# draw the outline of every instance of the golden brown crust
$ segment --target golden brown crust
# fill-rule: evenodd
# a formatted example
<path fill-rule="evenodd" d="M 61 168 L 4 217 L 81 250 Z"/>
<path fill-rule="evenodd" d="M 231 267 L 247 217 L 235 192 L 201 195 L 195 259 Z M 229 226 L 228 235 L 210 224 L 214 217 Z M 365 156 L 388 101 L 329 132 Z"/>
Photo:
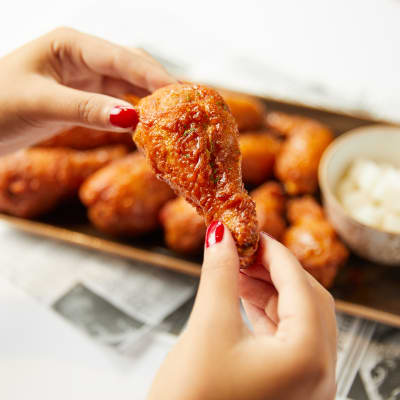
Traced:
<path fill-rule="evenodd" d="M 80 190 L 81 201 L 88 207 L 88 216 L 92 223 L 100 230 L 109 234 L 134 236 L 149 232 L 158 226 L 158 213 L 161 207 L 174 196 L 169 186 L 157 179 L 143 156 L 136 151 L 100 170 L 85 181 Z"/>
<path fill-rule="evenodd" d="M 258 185 L 266 181 L 272 175 L 276 157 L 279 151 L 281 144 L 282 143 L 266 131 L 261 131 L 259 132 L 246 132 L 240 135 L 239 140 L 239 144 L 242 157 L 242 176 L 245 183 L 253 185 Z"/>
<path fill-rule="evenodd" d="M 258 242 L 258 234 L 255 205 L 244 189 L 241 174 L 237 127 L 232 115 L 222 98 L 215 90 L 200 85 L 188 84 L 175 84 L 160 89 L 139 102 L 140 121 L 134 135 L 134 139 L 139 148 L 144 151 L 158 177 L 171 185 L 175 192 L 185 198 L 204 217 L 207 225 L 215 220 L 220 220 L 230 229 L 237 244 L 242 266 L 249 266 L 254 258 Z"/>
<path fill-rule="evenodd" d="M 292 199 L 288 201 L 287 208 L 287 217 L 290 223 L 294 224 L 300 222 L 301 219 L 310 217 L 317 218 L 324 218 L 324 213 L 322 207 L 318 203 L 311 195 L 306 195 L 299 198 Z"/>
<path fill-rule="evenodd" d="M 286 198 L 282 187 L 279 183 L 272 181 L 265 183 L 254 190 L 250 194 L 256 204 L 257 217 L 259 230 L 267 233 L 276 239 L 280 241 L 286 228 L 286 224 L 284 215 L 286 207 Z"/>
<path fill-rule="evenodd" d="M 324 151 L 333 139 L 332 132 L 325 130 L 314 130 L 314 125 L 310 124 L 304 124 L 295 131 L 284 143 L 276 159 L 275 170 L 276 176 L 284 183 L 286 191 L 292 195 L 313 193 L 317 190 L 318 184 L 318 167 L 320 159 Z"/>
<path fill-rule="evenodd" d="M 253 97 L 224 90 L 218 90 L 224 99 L 235 119 L 240 132 L 245 131 L 257 130 L 262 128 L 264 124 L 265 112 L 265 107 L 263 103 L 254 97 Z"/>
<path fill-rule="evenodd" d="M 325 218 L 322 209 L 315 200 L 310 197 L 291 200 L 288 206 L 288 211 L 290 218 L 294 223 L 285 233 L 283 239 L 283 243 L 291 250 L 301 263 L 305 269 L 309 272 L 326 287 L 331 286 L 339 268 L 344 265 L 349 255 L 349 252 L 337 236 L 332 226 Z"/>
<path fill-rule="evenodd" d="M 53 149 L 43 148 L 33 148 L 4 157 L 0 159 L 0 211 L 21 217 L 32 218 L 49 211 L 65 199 L 75 195 L 82 182 L 91 174 L 108 163 L 125 155 L 127 151 L 124 146 L 113 146 L 87 151 L 80 151 L 57 148 Z"/>
<path fill-rule="evenodd" d="M 194 207 L 193 207 L 183 198 L 179 197 L 170 201 L 164 205 L 160 212 L 160 220 L 164 230 L 165 242 L 169 248 L 180 253 L 189 254 L 196 254 L 202 249 L 206 230 L 206 226 L 204 222 L 204 218 L 199 215 Z"/>

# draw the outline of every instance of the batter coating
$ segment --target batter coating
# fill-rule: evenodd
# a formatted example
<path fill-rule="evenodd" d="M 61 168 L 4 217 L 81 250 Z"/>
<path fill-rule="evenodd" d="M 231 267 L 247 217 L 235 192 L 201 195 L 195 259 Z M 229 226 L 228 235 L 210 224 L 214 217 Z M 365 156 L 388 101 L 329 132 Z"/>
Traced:
<path fill-rule="evenodd" d="M 185 254 L 197 254 L 203 247 L 206 230 L 206 226 L 202 217 L 197 213 L 195 208 L 190 205 L 184 198 L 180 197 L 179 198 L 171 200 L 163 206 L 160 212 L 160 221 L 164 229 L 164 236 L 167 246 L 174 251 Z"/>
<path fill-rule="evenodd" d="M 158 227 L 158 214 L 161 207 L 175 195 L 167 184 L 157 179 L 143 156 L 139 152 L 134 152 L 98 171 L 84 182 L 79 192 L 81 200 L 88 208 L 88 216 L 90 220 L 99 230 L 108 234 L 134 236 L 150 232 Z"/>
<path fill-rule="evenodd" d="M 344 265 L 350 253 L 337 236 L 332 226 L 326 219 L 320 205 L 310 195 L 302 198 L 291 200 L 288 204 L 288 218 L 293 225 L 288 228 L 283 237 L 283 243 L 291 250 L 301 263 L 305 269 L 309 272 L 322 284 L 326 287 L 331 287 L 339 268 Z"/>
<path fill-rule="evenodd" d="M 258 132 L 246 132 L 240 135 L 239 140 L 239 144 L 242 157 L 242 171 L 243 181 L 247 184 L 254 185 L 258 185 L 266 181 L 272 175 L 276 157 L 281 146 L 281 142 L 271 135 L 263 131 Z"/>
<path fill-rule="evenodd" d="M 275 165 L 275 173 L 278 179 L 284 183 L 286 191 L 291 195 L 304 194 L 312 194 L 318 189 L 318 168 L 321 157 L 324 151 L 333 139 L 333 134 L 328 130 L 315 129 L 315 124 L 303 124 L 294 131 L 283 144 L 280 152 L 277 157 Z"/>
<path fill-rule="evenodd" d="M 58 148 L 51 149 L 38 147 L 29 149 L 0 158 L 0 211 L 21 217 L 30 218 L 36 217 L 51 210 L 64 200 L 69 198 L 76 194 L 79 187 L 86 178 L 108 163 L 124 156 L 127 152 L 124 146 L 113 146 L 87 151 L 81 151 Z"/>
<path fill-rule="evenodd" d="M 264 124 L 265 114 L 265 107 L 263 103 L 256 98 L 246 95 L 223 90 L 219 90 L 220 93 L 228 106 L 234 117 L 240 132 L 245 131 L 257 130 L 262 128 Z"/>
<path fill-rule="evenodd" d="M 258 234 L 255 204 L 244 188 L 241 173 L 241 156 L 238 143 L 238 131 L 234 119 L 222 97 L 214 90 L 200 85 L 190 84 L 174 84 L 162 88 L 141 100 L 138 106 L 140 121 L 134 134 L 134 139 L 139 149 L 143 150 L 157 176 L 171 185 L 175 192 L 183 197 L 197 209 L 198 213 L 204 217 L 207 225 L 216 220 L 220 220 L 230 229 L 236 242 L 242 268 L 250 265 L 254 260 L 258 242 Z"/>
<path fill-rule="evenodd" d="M 286 228 L 285 216 L 286 204 L 286 198 L 281 185 L 273 180 L 265 183 L 254 190 L 250 194 L 256 204 L 257 217 L 259 226 L 259 230 L 267 233 L 276 239 L 281 240 Z"/>

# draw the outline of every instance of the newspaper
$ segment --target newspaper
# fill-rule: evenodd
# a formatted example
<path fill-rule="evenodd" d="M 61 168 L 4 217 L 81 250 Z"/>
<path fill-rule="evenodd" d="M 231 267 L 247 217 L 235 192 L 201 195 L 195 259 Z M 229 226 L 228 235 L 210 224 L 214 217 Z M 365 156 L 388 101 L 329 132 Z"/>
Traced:
<path fill-rule="evenodd" d="M 23 233 L 0 223 L 0 276 L 4 277 L 46 306 L 62 316 L 73 325 L 98 342 L 128 359 L 133 359 L 137 354 L 150 349 L 154 335 L 162 335 L 166 352 L 176 341 L 179 334 L 184 328 L 192 308 L 197 287 L 197 280 L 171 271 L 163 270 L 141 262 L 124 260 L 93 251 Z M 339 334 L 337 372 L 337 400 L 400 400 L 400 329 L 391 327 L 338 312 L 337 317 Z"/>

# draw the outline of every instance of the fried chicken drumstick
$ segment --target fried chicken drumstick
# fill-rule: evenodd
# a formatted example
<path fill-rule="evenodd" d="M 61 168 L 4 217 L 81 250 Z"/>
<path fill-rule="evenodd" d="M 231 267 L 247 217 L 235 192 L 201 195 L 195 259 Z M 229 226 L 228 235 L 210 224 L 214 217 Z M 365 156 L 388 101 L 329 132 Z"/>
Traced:
<path fill-rule="evenodd" d="M 127 151 L 124 146 L 113 146 L 87 151 L 80 151 L 57 148 L 53 149 L 43 148 L 33 148 L 0 158 L 0 211 L 21 217 L 30 218 L 36 217 L 51 210 L 63 200 L 75 195 L 83 181 L 94 172 L 108 163 L 125 155 Z"/>
<path fill-rule="evenodd" d="M 202 248 L 206 231 L 204 220 L 188 202 L 180 197 L 170 201 L 164 205 L 160 212 L 160 221 L 164 229 L 164 237 L 168 247 L 177 252 L 185 254 L 197 254 Z M 284 219 L 286 199 L 280 184 L 271 180 L 250 193 L 251 196 L 256 203 L 257 217 L 259 230 L 263 231 L 280 240 L 286 228 L 286 224 Z"/>
<path fill-rule="evenodd" d="M 244 188 L 241 173 L 241 156 L 239 151 L 237 126 L 233 117 L 222 97 L 214 90 L 200 85 L 190 84 L 174 84 L 162 88 L 141 100 L 138 106 L 140 121 L 134 134 L 134 139 L 139 149 L 143 150 L 157 176 L 168 184 L 180 195 L 196 208 L 199 214 L 204 216 L 206 224 L 219 219 L 230 229 L 236 242 L 242 267 L 246 267 L 253 262 L 258 243 L 258 234 L 255 205 Z"/>

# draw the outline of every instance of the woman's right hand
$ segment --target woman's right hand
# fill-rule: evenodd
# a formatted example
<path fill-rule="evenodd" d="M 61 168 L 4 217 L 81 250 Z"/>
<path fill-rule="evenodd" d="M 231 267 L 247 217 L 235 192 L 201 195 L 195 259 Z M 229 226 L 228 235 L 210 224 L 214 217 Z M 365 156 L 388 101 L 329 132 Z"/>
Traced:
<path fill-rule="evenodd" d="M 294 256 L 283 245 L 261 233 L 261 247 L 259 263 L 239 273 L 239 261 L 235 245 L 229 230 L 220 223 L 208 229 L 200 286 L 196 300 L 187 328 L 164 362 L 152 386 L 149 399 L 190 400 L 333 400 L 335 395 L 336 332 L 334 305 L 332 297 L 315 279 L 304 270 Z M 244 306 L 253 328 L 252 333 L 243 321 L 239 307 L 239 294 L 242 298 Z"/>

